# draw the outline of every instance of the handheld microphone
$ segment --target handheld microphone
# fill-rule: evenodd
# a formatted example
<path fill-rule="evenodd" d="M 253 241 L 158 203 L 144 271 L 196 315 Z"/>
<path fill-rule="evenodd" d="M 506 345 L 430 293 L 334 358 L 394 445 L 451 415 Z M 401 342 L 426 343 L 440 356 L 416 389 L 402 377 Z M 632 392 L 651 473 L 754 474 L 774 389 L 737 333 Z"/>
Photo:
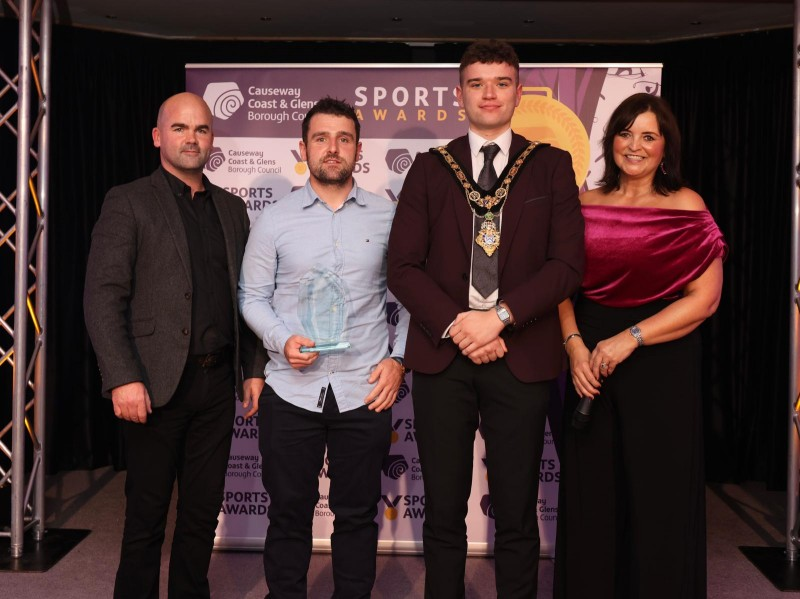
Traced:
<path fill-rule="evenodd" d="M 592 397 L 582 397 L 572 417 L 572 426 L 577 430 L 582 430 L 586 428 L 590 420 L 592 405 L 593 401 Z"/>

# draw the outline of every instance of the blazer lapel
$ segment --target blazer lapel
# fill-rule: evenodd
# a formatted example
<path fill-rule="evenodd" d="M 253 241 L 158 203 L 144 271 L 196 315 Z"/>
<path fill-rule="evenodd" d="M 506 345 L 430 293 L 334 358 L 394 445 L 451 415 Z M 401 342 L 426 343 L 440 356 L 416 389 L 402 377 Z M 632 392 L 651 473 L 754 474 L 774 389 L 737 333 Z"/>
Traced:
<path fill-rule="evenodd" d="M 454 211 L 464 247 L 468 255 L 471 255 L 473 241 L 473 213 L 469 206 L 463 189 L 457 184 L 452 188 L 456 190 L 451 195 Z M 472 160 L 469 145 L 468 138 L 466 136 L 453 140 L 448 146 L 448 150 L 466 173 L 472 176 Z M 448 173 L 447 177 L 453 177 L 452 173 Z"/>
<path fill-rule="evenodd" d="M 524 196 L 524 192 L 520 193 L 520 191 L 514 192 L 515 187 L 512 186 L 512 191 L 506 201 L 502 211 L 501 230 L 501 240 L 498 252 L 498 273 L 502 273 L 503 268 L 509 254 L 511 243 L 519 222 L 521 216 Z M 524 137 L 514 134 L 512 140 L 509 152 L 510 156 L 514 156 L 529 144 Z M 524 175 L 521 171 L 517 176 L 520 177 Z M 528 168 L 527 163 L 523 168 Z"/>
<path fill-rule="evenodd" d="M 218 216 L 223 233 L 225 244 L 231 294 L 234 306 L 237 305 L 238 270 L 236 267 L 237 247 L 236 240 L 236 228 L 232 214 L 216 189 L 212 188 L 212 197 Z"/>
<path fill-rule="evenodd" d="M 159 169 L 151 175 L 151 181 L 156 202 L 161 208 L 172 235 L 173 241 L 176 247 L 186 274 L 187 279 L 191 284 L 192 278 L 189 250 L 183 221 L 175 198 L 164 175 Z"/>

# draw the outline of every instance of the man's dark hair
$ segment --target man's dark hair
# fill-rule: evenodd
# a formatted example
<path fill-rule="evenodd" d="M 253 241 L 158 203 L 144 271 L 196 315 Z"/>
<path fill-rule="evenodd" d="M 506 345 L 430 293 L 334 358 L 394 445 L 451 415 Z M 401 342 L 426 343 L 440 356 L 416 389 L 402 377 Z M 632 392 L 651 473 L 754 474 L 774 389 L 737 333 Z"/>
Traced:
<path fill-rule="evenodd" d="M 461 79 L 464 69 L 470 65 L 476 63 L 492 64 L 499 63 L 507 63 L 515 69 L 517 82 L 519 82 L 519 59 L 515 51 L 511 45 L 506 42 L 492 39 L 488 40 L 478 40 L 469 45 L 466 49 L 462 57 L 459 69 L 459 78 Z"/>
<path fill-rule="evenodd" d="M 360 124 L 355 109 L 347 102 L 326 96 L 318 101 L 307 113 L 302 123 L 302 138 L 304 143 L 307 143 L 309 124 L 312 117 L 317 114 L 322 114 L 338 116 L 349 118 L 354 122 L 356 135 L 356 143 L 360 138 Z"/>
<path fill-rule="evenodd" d="M 602 179 L 598 182 L 603 193 L 608 193 L 619 189 L 621 171 L 614 160 L 613 144 L 616 135 L 628 129 L 640 114 L 647 112 L 654 112 L 660 132 L 664 139 L 663 167 L 657 167 L 653 182 L 654 190 L 663 196 L 682 188 L 685 184 L 681 175 L 681 137 L 677 122 L 666 100 L 646 93 L 637 93 L 625 99 L 613 112 L 608 122 L 602 142 L 603 155 L 605 162 L 605 169 Z"/>

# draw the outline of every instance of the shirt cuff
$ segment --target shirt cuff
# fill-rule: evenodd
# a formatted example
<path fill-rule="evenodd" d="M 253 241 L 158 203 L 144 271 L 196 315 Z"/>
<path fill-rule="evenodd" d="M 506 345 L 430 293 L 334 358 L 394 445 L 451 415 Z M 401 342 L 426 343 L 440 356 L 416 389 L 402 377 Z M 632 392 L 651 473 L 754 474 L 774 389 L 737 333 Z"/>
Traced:
<path fill-rule="evenodd" d="M 264 342 L 264 346 L 269 350 L 283 354 L 286 343 L 293 334 L 284 327 L 277 327 L 271 334 L 265 335 Z"/>
<path fill-rule="evenodd" d="M 448 339 L 450 338 L 450 334 L 449 332 L 451 327 L 455 324 L 455 320 L 453 320 L 448 326 L 445 330 L 441 337 L 443 339 Z"/>

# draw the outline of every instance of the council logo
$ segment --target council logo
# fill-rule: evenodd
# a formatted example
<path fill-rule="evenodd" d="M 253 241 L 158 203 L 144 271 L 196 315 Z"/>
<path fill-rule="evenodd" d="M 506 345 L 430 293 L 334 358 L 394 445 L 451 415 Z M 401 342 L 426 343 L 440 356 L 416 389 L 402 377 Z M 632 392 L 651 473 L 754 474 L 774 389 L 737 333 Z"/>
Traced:
<path fill-rule="evenodd" d="M 482 513 L 489 518 L 495 519 L 495 515 L 493 506 L 491 500 L 490 494 L 486 494 L 481 497 L 480 505 Z"/>
<path fill-rule="evenodd" d="M 399 322 L 400 314 L 401 313 L 400 304 L 396 302 L 386 302 L 387 323 L 393 326 L 397 326 Z"/>
<path fill-rule="evenodd" d="M 226 159 L 224 153 L 221 148 L 214 146 L 211 150 L 208 160 L 205 167 L 210 173 L 215 171 L 226 162 Z"/>
<path fill-rule="evenodd" d="M 409 168 L 413 162 L 413 158 L 409 151 L 401 148 L 402 149 L 392 149 L 387 152 L 385 159 L 388 168 L 390 168 L 395 174 L 402 174 Z"/>
<path fill-rule="evenodd" d="M 204 93 L 203 98 L 210 108 L 213 115 L 222 120 L 226 120 L 238 111 L 244 102 L 244 98 L 236 82 L 216 82 L 208 84 Z"/>
<path fill-rule="evenodd" d="M 398 390 L 397 397 L 395 401 L 395 405 L 401 403 L 411 392 L 409 387 L 404 377 Z"/>
<path fill-rule="evenodd" d="M 384 458 L 383 462 L 382 471 L 385 476 L 394 480 L 398 480 L 408 469 L 409 465 L 404 455 L 390 454 Z"/>

